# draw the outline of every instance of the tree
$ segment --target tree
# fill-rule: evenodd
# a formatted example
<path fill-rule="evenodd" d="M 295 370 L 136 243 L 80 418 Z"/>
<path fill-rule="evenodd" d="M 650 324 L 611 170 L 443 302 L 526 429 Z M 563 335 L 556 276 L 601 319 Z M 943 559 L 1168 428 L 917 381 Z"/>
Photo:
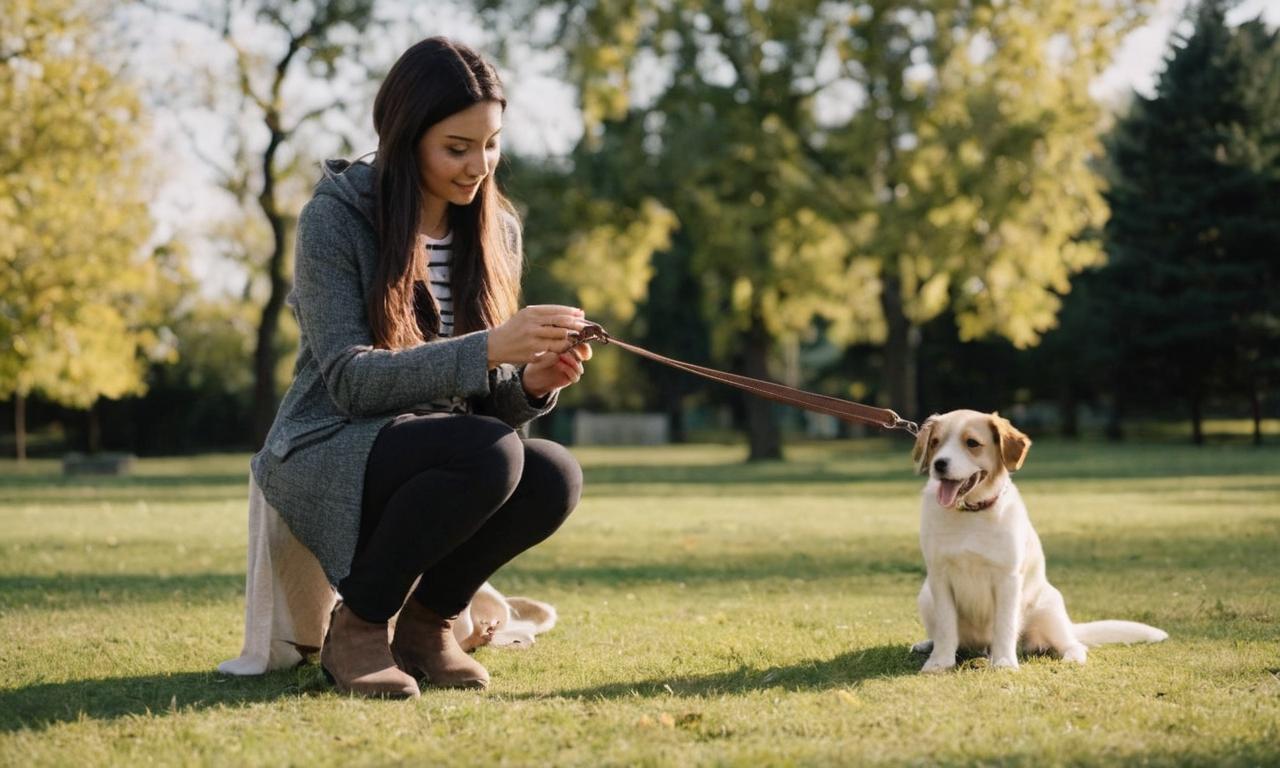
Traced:
<path fill-rule="evenodd" d="M 747 375 L 766 376 L 777 336 L 802 334 L 810 316 L 820 309 L 846 333 L 857 329 L 856 314 L 848 312 L 848 267 L 839 240 L 844 236 L 806 206 L 793 205 L 804 168 L 794 167 L 795 142 L 774 140 L 782 120 L 775 114 L 762 126 L 762 116 L 777 108 L 802 117 L 800 105 L 788 97 L 790 71 L 776 67 L 763 81 L 742 85 L 710 81 L 698 71 L 700 41 L 715 23 L 734 23 L 728 16 L 699 16 L 698 29 L 689 24 L 691 9 L 598 5 L 576 9 L 561 31 L 569 34 L 569 70 L 579 86 L 587 126 L 585 138 L 572 155 L 572 174 L 586 199 L 609 202 L 565 222 L 571 229 L 607 231 L 612 214 L 649 210 L 675 211 L 678 217 L 680 258 L 666 260 L 696 276 L 698 291 L 674 290 L 683 281 L 664 279 L 660 295 L 693 300 L 707 319 L 716 358 L 741 358 Z M 659 48 L 665 86 L 649 103 L 629 104 L 627 60 L 642 50 L 651 55 Z M 780 457 L 780 437 L 769 403 L 746 400 L 752 460 Z M 660 329 L 675 314 L 658 310 L 649 324 L 648 335 L 669 340 L 689 331 L 691 323 Z M 597 236 L 594 259 L 611 259 L 610 238 Z M 831 289 L 824 294 L 810 288 L 815 275 Z M 677 223 L 672 217 L 658 223 L 670 232 Z"/>
<path fill-rule="evenodd" d="M 140 148 L 145 118 L 136 93 L 121 73 L 110 66 L 94 33 L 97 14 L 111 10 L 73 0 L 4 0 L 0 20 L 0 165 L 0 375 L 0 397 L 14 397 L 18 460 L 25 459 L 25 401 L 34 392 L 71 407 L 90 408 L 101 397 L 115 398 L 144 390 L 147 360 L 172 356 L 161 327 L 181 270 L 180 253 L 168 249 L 148 250 L 151 227 L 145 195 L 146 159 Z M 91 411 L 90 449 L 98 448 Z"/>
<path fill-rule="evenodd" d="M 964 339 L 997 332 L 1026 347 L 1051 326 L 1072 274 L 1101 260 L 1097 244 L 1079 240 L 1080 233 L 1100 224 L 1105 208 L 1087 161 L 1099 151 L 1095 130 L 1101 114 L 1086 90 L 1134 19 L 1129 2 L 916 2 L 882 0 L 853 6 L 815 0 L 732 6 L 694 1 L 570 4 L 548 0 L 515 11 L 516 29 L 546 28 L 528 21 L 538 13 L 560 14 L 561 23 L 542 44 L 564 46 L 567 73 L 578 88 L 586 132 L 572 159 L 576 169 L 602 157 L 582 178 L 591 195 L 631 206 L 651 197 L 673 212 L 692 249 L 689 264 L 701 284 L 703 312 L 715 333 L 713 349 L 722 362 L 739 356 L 748 375 L 766 376 L 779 350 L 813 337 L 816 324 L 838 345 L 874 340 L 885 345 L 886 381 L 881 400 L 906 415 L 916 412 L 915 367 L 920 325 L 950 308 Z M 781 456 L 778 431 L 767 402 L 747 401 L 752 459 Z M 491 8 L 495 24 L 511 10 Z M 578 219 L 577 228 L 588 229 L 600 220 Z"/>
<path fill-rule="evenodd" d="M 1251 124 L 1248 130 L 1233 129 L 1223 142 L 1227 162 L 1239 168 L 1245 179 L 1235 187 L 1223 224 L 1224 246 L 1240 264 L 1236 274 L 1245 288 L 1234 293 L 1238 300 L 1233 310 L 1232 349 L 1233 358 L 1226 384 L 1232 391 L 1243 392 L 1250 403 L 1254 444 L 1261 444 L 1264 393 L 1280 390 L 1280 32 L 1268 30 L 1260 19 L 1241 25 L 1233 42 L 1238 49 L 1240 62 L 1245 71 L 1243 95 Z"/>
<path fill-rule="evenodd" d="M 1194 32 L 1177 40 L 1153 98 L 1138 97 L 1109 139 L 1111 217 L 1106 226 L 1110 320 L 1122 354 L 1117 398 L 1177 398 L 1185 402 L 1193 427 L 1192 441 L 1201 444 L 1206 403 L 1213 393 L 1228 387 L 1247 389 L 1255 419 L 1255 440 L 1260 440 L 1260 393 L 1275 377 L 1280 325 L 1278 258 L 1280 238 L 1280 43 L 1257 21 L 1233 30 L 1224 22 L 1228 2 L 1208 0 L 1193 11 Z"/>
<path fill-rule="evenodd" d="M 277 372 L 280 366 L 280 321 L 289 286 L 292 231 L 303 192 L 316 177 L 310 170 L 320 158 L 313 155 L 301 128 L 352 100 L 362 106 L 364 100 L 328 87 L 311 88 L 310 101 L 286 90 L 287 83 L 309 75 L 318 80 L 337 80 L 340 66 L 358 62 L 361 57 L 352 55 L 363 41 L 361 36 L 374 20 L 374 0 L 258 0 L 250 3 L 228 0 L 192 12 L 162 0 L 147 3 L 161 13 L 182 18 L 211 30 L 230 53 L 238 107 L 227 128 L 233 147 L 231 159 L 205 157 L 218 172 L 223 186 L 239 199 L 256 207 L 270 230 L 269 243 L 262 251 L 248 254 L 250 266 L 267 278 L 267 293 L 261 310 L 253 359 L 254 381 L 254 441 L 260 446 L 274 418 L 277 405 Z M 224 95 L 214 87 L 207 97 L 215 104 Z M 300 188 L 291 200 L 284 191 L 290 183 Z"/>
<path fill-rule="evenodd" d="M 867 52 L 853 59 L 871 72 L 868 105 L 840 137 L 850 156 L 857 156 L 848 142 L 868 141 L 876 150 L 866 168 L 873 182 L 881 224 L 869 249 L 878 255 L 886 282 L 881 297 L 886 327 L 886 389 L 890 401 L 912 409 L 919 325 L 947 310 L 954 315 L 962 341 L 997 332 L 1022 349 L 1034 345 L 1052 326 L 1073 274 L 1102 260 L 1098 243 L 1085 237 L 1105 216 L 1099 181 L 1088 164 L 1101 150 L 1096 136 L 1102 112 L 1089 96 L 1088 85 L 1109 62 L 1115 46 L 1134 21 L 1133 6 L 1125 3 L 1011 2 L 937 4 L 926 14 L 906 5 L 869 15 L 857 25 Z"/>

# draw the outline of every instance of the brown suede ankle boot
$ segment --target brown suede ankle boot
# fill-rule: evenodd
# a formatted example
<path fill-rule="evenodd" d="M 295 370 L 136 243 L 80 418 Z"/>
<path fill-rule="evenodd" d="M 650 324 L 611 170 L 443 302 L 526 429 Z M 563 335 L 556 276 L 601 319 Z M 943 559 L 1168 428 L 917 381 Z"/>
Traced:
<path fill-rule="evenodd" d="M 425 677 L 431 684 L 442 687 L 471 688 L 486 688 L 489 682 L 489 675 L 486 669 L 462 650 L 453 634 L 452 627 L 453 617 L 441 617 L 410 596 L 403 607 L 396 622 L 391 651 L 396 661 L 404 671 L 418 678 Z"/>
<path fill-rule="evenodd" d="M 421 695 L 416 681 L 397 667 L 388 645 L 388 623 L 371 623 L 363 620 L 340 602 L 332 612 L 329 628 L 321 652 L 321 665 L 326 675 L 340 692 L 387 698 L 416 698 Z"/>

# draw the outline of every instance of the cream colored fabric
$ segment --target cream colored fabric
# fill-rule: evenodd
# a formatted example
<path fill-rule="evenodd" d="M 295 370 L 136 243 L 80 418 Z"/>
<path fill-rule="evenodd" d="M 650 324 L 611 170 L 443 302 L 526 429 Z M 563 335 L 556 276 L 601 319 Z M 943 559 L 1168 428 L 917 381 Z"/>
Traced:
<path fill-rule="evenodd" d="M 320 649 L 332 607 L 339 596 L 331 586 L 314 555 L 297 540 L 274 508 L 269 505 L 250 473 L 244 646 L 239 657 L 219 664 L 218 671 L 232 675 L 257 675 L 273 670 L 292 667 Z M 553 628 L 558 617 L 552 605 L 526 598 L 504 596 L 486 582 L 456 622 L 453 631 L 466 650 L 488 644 L 498 647 L 525 648 L 533 644 L 535 636 Z"/>

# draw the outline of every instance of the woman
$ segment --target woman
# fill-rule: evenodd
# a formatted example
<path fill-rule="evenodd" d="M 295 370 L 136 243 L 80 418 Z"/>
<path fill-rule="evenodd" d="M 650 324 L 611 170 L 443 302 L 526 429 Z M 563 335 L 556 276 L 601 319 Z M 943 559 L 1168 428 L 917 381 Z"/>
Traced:
<path fill-rule="evenodd" d="M 376 96 L 373 119 L 379 140 L 374 164 L 331 161 L 298 223 L 294 290 L 289 299 L 302 330 L 295 375 L 252 471 L 266 496 L 341 593 L 321 655 L 321 665 L 340 691 L 375 696 L 418 697 L 420 676 L 439 686 L 485 687 L 489 673 L 457 645 L 450 626 L 480 585 L 499 567 L 554 532 L 578 503 L 582 471 L 566 449 L 547 440 L 522 440 L 515 429 L 554 408 L 559 389 L 578 381 L 592 350 L 569 340 L 584 324 L 582 310 L 550 304 L 517 310 L 522 257 L 518 221 L 493 180 L 505 99 L 495 70 L 472 50 L 440 37 L 413 45 L 395 64 Z M 387 622 L 399 612 L 392 641 Z"/>

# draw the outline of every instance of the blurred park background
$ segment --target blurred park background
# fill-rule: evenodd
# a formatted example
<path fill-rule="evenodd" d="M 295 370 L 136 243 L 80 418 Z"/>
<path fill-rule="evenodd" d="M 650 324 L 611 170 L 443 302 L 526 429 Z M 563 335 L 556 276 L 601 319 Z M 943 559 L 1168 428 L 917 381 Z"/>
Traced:
<path fill-rule="evenodd" d="M 376 147 L 368 113 L 380 77 L 404 48 L 427 34 L 448 34 L 480 48 L 500 66 L 510 98 L 501 179 L 525 216 L 526 301 L 576 303 L 617 336 L 670 356 L 892 408 L 910 419 L 957 407 L 999 409 L 1032 434 L 1262 442 L 1280 431 L 1280 10 L 1273 0 L 1178 2 L 1123 0 L 793 0 L 703 3 L 695 0 L 257 1 L 0 0 L 0 450 L 12 458 L 101 451 L 148 456 L 257 449 L 290 378 L 298 331 L 283 303 L 290 288 L 294 222 L 327 156 L 359 157 Z M 751 459 L 780 458 L 789 438 L 853 438 L 859 430 L 754 399 L 602 347 L 583 381 L 536 430 L 566 442 L 745 440 Z"/>

